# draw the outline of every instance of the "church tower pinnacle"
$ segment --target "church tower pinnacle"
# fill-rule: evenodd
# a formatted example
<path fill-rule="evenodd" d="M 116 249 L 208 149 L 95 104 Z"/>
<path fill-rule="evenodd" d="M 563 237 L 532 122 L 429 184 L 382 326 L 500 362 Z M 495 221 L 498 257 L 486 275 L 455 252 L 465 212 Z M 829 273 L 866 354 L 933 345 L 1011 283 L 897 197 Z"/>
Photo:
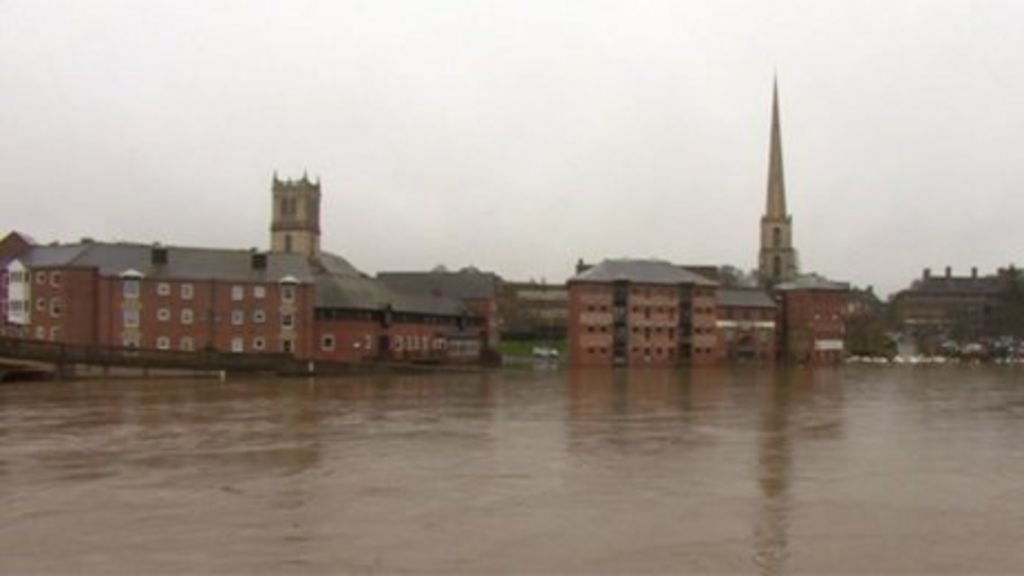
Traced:
<path fill-rule="evenodd" d="M 761 220 L 761 237 L 759 257 L 759 276 L 762 284 L 769 286 L 794 279 L 798 273 L 797 253 L 792 244 L 792 219 L 786 210 L 785 185 L 782 151 L 778 90 L 777 78 L 773 83 L 772 107 L 766 211 Z"/>
<path fill-rule="evenodd" d="M 271 250 L 275 252 L 298 253 L 308 256 L 318 256 L 320 252 L 320 209 L 321 189 L 319 180 L 311 182 L 306 172 L 300 180 L 280 180 L 275 171 L 272 182 Z"/>

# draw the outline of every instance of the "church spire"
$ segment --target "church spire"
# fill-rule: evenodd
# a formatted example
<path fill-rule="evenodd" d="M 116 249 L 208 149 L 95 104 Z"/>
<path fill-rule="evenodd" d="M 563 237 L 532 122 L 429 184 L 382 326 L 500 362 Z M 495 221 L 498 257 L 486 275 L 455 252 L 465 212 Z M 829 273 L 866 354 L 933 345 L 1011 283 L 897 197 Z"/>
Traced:
<path fill-rule="evenodd" d="M 761 245 L 759 255 L 759 274 L 763 284 L 770 286 L 791 280 L 798 274 L 797 253 L 793 246 L 792 218 L 787 212 L 786 205 L 777 78 L 773 79 L 772 110 L 766 209 L 761 221 Z"/>
<path fill-rule="evenodd" d="M 785 196 L 785 184 L 783 164 L 777 76 L 773 81 L 772 114 L 769 159 L 769 170 L 767 188 L 767 196 L 766 217 L 773 218 L 785 218 L 787 214 Z"/>

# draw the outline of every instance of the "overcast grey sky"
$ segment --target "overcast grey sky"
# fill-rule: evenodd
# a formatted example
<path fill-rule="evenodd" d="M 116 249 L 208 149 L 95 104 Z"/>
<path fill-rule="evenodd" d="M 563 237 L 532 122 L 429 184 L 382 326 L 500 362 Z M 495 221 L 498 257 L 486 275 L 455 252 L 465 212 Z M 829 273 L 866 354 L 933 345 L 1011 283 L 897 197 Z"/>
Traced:
<path fill-rule="evenodd" d="M 564 280 L 578 257 L 658 257 L 685 263 L 729 263 L 748 269 L 756 264 L 759 218 L 764 208 L 772 74 L 778 69 L 788 196 L 802 268 L 889 291 L 907 284 L 924 266 L 991 269 L 1018 260 L 1024 243 L 1024 2 L 860 1 L 406 1 L 0 1 L 0 227 L 27 231 L 38 240 L 115 239 L 236 247 L 267 246 L 271 175 L 298 176 L 305 169 L 323 179 L 323 248 L 340 253 L 367 272 L 474 264 L 512 279 Z"/>

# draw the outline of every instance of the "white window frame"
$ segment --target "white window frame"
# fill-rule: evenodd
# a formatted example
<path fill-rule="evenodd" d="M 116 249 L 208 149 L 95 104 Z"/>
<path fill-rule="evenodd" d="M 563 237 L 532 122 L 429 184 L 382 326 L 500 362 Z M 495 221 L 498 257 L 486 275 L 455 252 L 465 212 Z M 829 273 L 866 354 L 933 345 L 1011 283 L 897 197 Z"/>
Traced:
<path fill-rule="evenodd" d="M 194 342 L 192 337 L 186 336 L 181 338 L 179 342 L 179 346 L 180 350 L 185 351 L 194 351 Z"/>
<path fill-rule="evenodd" d="M 253 338 L 252 346 L 253 350 L 260 351 L 265 350 L 266 344 L 265 338 L 261 336 L 258 336 Z"/>
<path fill-rule="evenodd" d="M 283 338 L 280 343 L 280 347 L 282 352 L 289 353 L 294 353 L 294 340 L 290 338 Z"/>
<path fill-rule="evenodd" d="M 46 271 L 37 271 L 35 274 L 35 281 L 37 285 L 46 285 Z"/>
<path fill-rule="evenodd" d="M 292 313 L 283 313 L 281 316 L 281 327 L 288 329 L 294 329 L 295 325 L 295 315 Z"/>
<path fill-rule="evenodd" d="M 37 326 L 35 330 L 35 339 L 40 340 L 46 340 L 46 331 L 45 327 L 41 326 Z"/>
<path fill-rule="evenodd" d="M 194 285 L 190 283 L 184 283 L 180 285 L 180 289 L 179 293 L 182 300 L 192 300 L 194 297 Z"/>
<path fill-rule="evenodd" d="M 252 290 L 253 298 L 258 299 L 264 299 L 266 296 L 266 287 L 261 285 L 255 285 Z"/>
<path fill-rule="evenodd" d="M 52 271 L 50 274 L 50 283 L 52 287 L 60 287 L 62 278 L 60 277 L 62 276 L 60 271 Z"/>
<path fill-rule="evenodd" d="M 63 307 L 61 299 L 56 297 L 50 299 L 49 304 L 49 312 L 51 317 L 57 318 L 62 316 L 63 311 Z"/>
<path fill-rule="evenodd" d="M 169 296 L 171 292 L 171 288 L 169 283 L 165 282 L 161 282 L 157 284 L 157 295 L 162 296 Z"/>
<path fill-rule="evenodd" d="M 157 320 L 160 322 L 169 322 L 171 317 L 171 313 L 170 309 L 166 307 L 162 307 L 157 310 Z"/>
<path fill-rule="evenodd" d="M 255 324 L 264 324 L 266 321 L 266 315 L 264 309 L 257 309 L 253 311 L 252 318 L 252 322 Z"/>
<path fill-rule="evenodd" d="M 122 297 L 128 299 L 135 299 L 139 297 L 140 287 L 140 280 L 136 278 L 126 278 L 122 280 Z"/>
<path fill-rule="evenodd" d="M 333 334 L 328 333 L 321 336 L 321 349 L 324 351 L 334 351 L 336 346 L 336 340 Z"/>
<path fill-rule="evenodd" d="M 233 337 L 231 341 L 231 352 L 236 353 L 241 353 L 245 350 L 243 337 Z"/>
<path fill-rule="evenodd" d="M 194 314 L 192 308 L 183 308 L 180 312 L 179 317 L 180 323 L 184 325 L 192 325 L 194 322 Z"/>
<path fill-rule="evenodd" d="M 156 339 L 156 348 L 159 350 L 170 350 L 170 339 L 166 336 L 161 336 Z"/>
<path fill-rule="evenodd" d="M 231 301 L 240 301 L 244 300 L 244 296 L 245 292 L 244 286 L 240 285 L 233 285 L 231 291 Z"/>
<path fill-rule="evenodd" d="M 60 326 L 51 326 L 49 336 L 50 336 L 50 340 L 55 342 L 60 340 Z"/>
<path fill-rule="evenodd" d="M 232 325 L 239 326 L 244 325 L 245 321 L 245 311 L 237 309 L 231 311 L 231 321 Z"/>

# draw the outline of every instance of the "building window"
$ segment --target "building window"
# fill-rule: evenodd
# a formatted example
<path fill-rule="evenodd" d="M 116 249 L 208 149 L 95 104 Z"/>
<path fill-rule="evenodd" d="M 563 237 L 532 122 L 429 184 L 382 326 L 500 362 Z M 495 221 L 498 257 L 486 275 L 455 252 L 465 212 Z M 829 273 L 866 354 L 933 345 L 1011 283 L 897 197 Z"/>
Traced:
<path fill-rule="evenodd" d="M 171 314 L 169 308 L 159 308 L 157 312 L 157 320 L 161 322 L 166 322 L 170 320 Z"/>
<path fill-rule="evenodd" d="M 281 340 L 281 348 L 282 352 L 288 353 L 292 353 L 294 348 L 293 340 L 287 338 Z"/>
<path fill-rule="evenodd" d="M 281 287 L 282 300 L 287 301 L 294 301 L 295 297 L 295 286 L 290 284 L 283 284 Z"/>
<path fill-rule="evenodd" d="M 124 298 L 138 298 L 140 285 L 138 280 L 128 279 L 123 281 L 122 292 Z"/>
<path fill-rule="evenodd" d="M 322 350 L 327 351 L 333 351 L 335 348 L 335 337 L 331 334 L 324 334 L 321 339 L 321 346 Z"/>
<path fill-rule="evenodd" d="M 194 286 L 189 283 L 185 283 L 180 286 L 180 298 L 184 300 L 191 300 L 194 295 Z"/>
<path fill-rule="evenodd" d="M 139 313 L 137 309 L 123 309 L 123 325 L 126 327 L 139 327 Z"/>
<path fill-rule="evenodd" d="M 292 252 L 292 238 L 290 234 L 286 234 L 285 237 L 285 252 L 290 253 Z"/>
<path fill-rule="evenodd" d="M 47 306 L 45 298 L 37 298 L 36 303 L 36 311 L 41 312 L 45 312 Z"/>
<path fill-rule="evenodd" d="M 61 284 L 61 271 L 53 271 L 50 275 L 50 280 L 51 286 L 55 287 L 59 287 Z"/>
<path fill-rule="evenodd" d="M 36 272 L 36 283 L 40 285 L 44 285 L 46 282 L 46 272 L 42 271 L 38 271 L 40 272 Z"/>
<path fill-rule="evenodd" d="M 61 335 L 60 332 L 60 327 L 55 326 L 50 328 L 50 340 L 55 342 L 60 340 Z"/>
<path fill-rule="evenodd" d="M 261 351 L 265 349 L 265 339 L 262 337 L 254 337 L 252 346 L 254 350 Z"/>
<path fill-rule="evenodd" d="M 181 310 L 180 315 L 180 320 L 181 324 L 188 325 L 192 325 L 194 318 L 192 309 L 186 308 Z"/>
<path fill-rule="evenodd" d="M 62 314 L 62 304 L 61 299 L 57 298 L 52 298 L 50 301 L 50 315 L 53 317 L 60 317 Z"/>
<path fill-rule="evenodd" d="M 780 256 L 777 255 L 773 257 L 773 276 L 777 278 L 781 277 L 782 273 L 782 269 L 781 260 Z"/>
<path fill-rule="evenodd" d="M 232 301 L 240 301 L 244 299 L 244 286 L 238 285 L 234 285 L 236 286 L 232 286 L 231 297 Z"/>
<path fill-rule="evenodd" d="M 165 336 L 157 337 L 156 346 L 158 350 L 169 350 L 170 346 L 170 339 Z"/>
<path fill-rule="evenodd" d="M 41 326 L 37 326 L 35 329 L 35 338 L 39 340 L 44 340 L 46 337 L 46 331 L 45 327 Z"/>
<path fill-rule="evenodd" d="M 266 294 L 266 287 L 258 285 L 253 287 L 253 297 L 257 299 L 261 299 L 265 298 Z"/>
<path fill-rule="evenodd" d="M 192 337 L 184 337 L 180 339 L 179 348 L 183 351 L 194 351 L 194 343 Z"/>
<path fill-rule="evenodd" d="M 233 325 L 244 325 L 245 313 L 243 310 L 233 310 L 231 314 L 231 320 Z"/>
<path fill-rule="evenodd" d="M 129 349 L 135 349 L 139 347 L 137 338 L 132 337 L 122 338 L 122 347 Z"/>
<path fill-rule="evenodd" d="M 773 236 L 773 246 L 778 249 L 781 245 L 781 229 L 778 227 L 774 227 L 772 232 Z"/>
<path fill-rule="evenodd" d="M 241 337 L 234 337 L 231 341 L 231 351 L 235 353 L 240 353 L 244 351 L 244 339 Z"/>
<path fill-rule="evenodd" d="M 294 315 L 290 313 L 286 313 L 281 315 L 281 324 L 283 328 L 290 329 L 294 327 Z"/>
<path fill-rule="evenodd" d="M 171 291 L 169 283 L 163 282 L 157 283 L 157 294 L 160 296 L 169 296 Z"/>
<path fill-rule="evenodd" d="M 266 317 L 264 310 L 260 309 L 253 311 L 253 316 L 252 321 L 256 324 L 261 324 L 265 323 Z"/>

